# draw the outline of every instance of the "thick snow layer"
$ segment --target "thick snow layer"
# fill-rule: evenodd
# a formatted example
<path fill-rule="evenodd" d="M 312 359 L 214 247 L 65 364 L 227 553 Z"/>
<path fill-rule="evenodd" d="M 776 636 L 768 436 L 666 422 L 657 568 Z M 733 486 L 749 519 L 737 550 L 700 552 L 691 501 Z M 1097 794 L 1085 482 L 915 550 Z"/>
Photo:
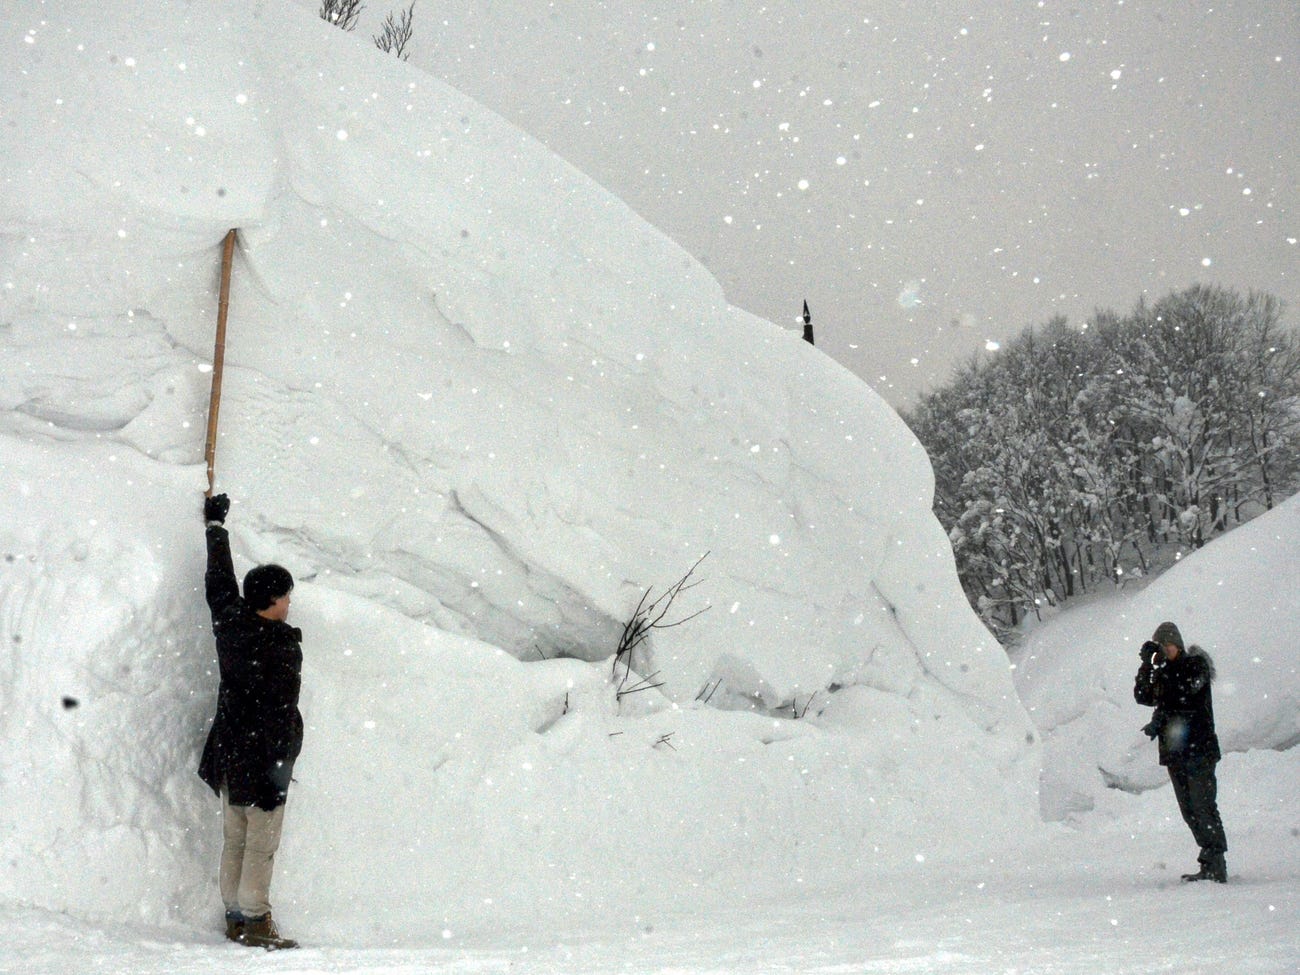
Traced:
<path fill-rule="evenodd" d="M 205 925 L 112 919 L 99 922 L 35 908 L 0 905 L 1 968 L 9 975 L 195 975 L 212 972 L 243 973 L 471 975 L 487 972 L 526 972 L 539 975 L 839 975 L 1033 973 L 1037 975 L 1146 975 L 1155 971 L 1197 975 L 1292 975 L 1300 949 L 1300 845 L 1294 840 L 1300 753 L 1295 750 L 1230 753 L 1220 765 L 1220 802 L 1232 845 L 1229 885 L 1180 885 L 1177 874 L 1192 867 L 1195 852 L 1167 789 L 1135 795 L 1111 790 L 1103 804 L 1068 828 L 1007 837 L 1015 842 L 959 862 L 925 859 L 898 873 L 877 873 L 840 888 L 801 887 L 773 901 L 747 888 L 708 908 L 607 912 L 583 923 L 495 927 L 474 932 L 448 927 L 431 936 L 379 941 L 365 936 L 362 910 L 288 956 L 273 957 L 223 942 L 214 917 Z"/>
<path fill-rule="evenodd" d="M 249 12 L 195 2 L 176 6 L 188 16 L 155 28 L 127 15 L 78 18 L 77 4 L 12 41 L 11 79 L 28 113 L 2 146 L 16 176 L 6 181 L 4 408 L 63 429 L 101 433 L 169 464 L 199 460 L 213 320 L 216 246 L 228 225 L 241 226 L 223 400 L 219 485 L 245 505 L 236 518 L 254 531 L 250 555 L 274 550 L 309 575 L 524 654 L 606 656 L 639 591 L 672 582 L 707 551 L 708 587 L 696 594 L 715 608 L 686 630 L 662 633 L 655 663 L 678 696 L 692 695 L 714 677 L 770 706 L 863 676 L 864 649 L 902 658 L 972 704 L 987 728 L 1022 725 L 998 650 L 964 612 L 944 541 L 928 511 L 931 481 L 925 454 L 880 399 L 795 336 L 730 309 L 701 267 L 612 198 L 500 120 L 425 77 L 282 3 L 254 4 Z M 88 62 L 90 86 L 64 97 L 78 62 Z M 77 144 L 131 146 L 130 152 L 69 151 Z"/>
<path fill-rule="evenodd" d="M 375 939 L 674 905 L 853 878 L 968 853 L 1033 826 L 1038 749 L 1003 653 L 965 605 L 946 540 L 930 512 L 931 474 L 923 451 L 881 399 L 796 336 L 730 308 L 699 265 L 609 195 L 510 126 L 441 84 L 284 2 L 171 2 L 145 16 L 132 3 L 11 4 L 0 49 L 0 80 L 13 107 L 0 131 L 0 487 L 11 501 L 0 518 L 0 720 L 11 743 L 0 758 L 0 897 L 84 916 L 204 922 L 215 908 L 217 809 L 192 773 L 216 695 L 213 656 L 202 594 L 201 467 L 216 305 L 218 242 L 238 226 L 216 480 L 236 500 L 231 523 L 239 567 L 275 559 L 296 573 L 294 621 L 304 629 L 306 739 L 277 870 L 277 915 L 310 938 L 346 928 Z M 685 625 L 658 631 L 633 664 L 653 688 L 618 699 L 609 655 L 644 589 L 672 584 L 708 553 L 669 621 L 708 609 Z"/>
<path fill-rule="evenodd" d="M 1224 752 L 1291 748 L 1300 743 L 1300 670 L 1294 650 L 1295 633 L 1300 632 L 1300 565 L 1296 541 L 1300 536 L 1300 497 L 1296 497 L 1194 553 L 1130 598 L 1106 598 L 1057 617 L 1036 628 L 1016 653 L 1016 683 L 1044 739 L 1043 811 L 1051 819 L 1092 808 L 1106 787 L 1138 791 L 1167 784 L 1166 772 L 1158 765 L 1155 745 L 1140 731 L 1152 712 L 1134 703 L 1132 689 L 1139 662 L 1138 650 L 1164 619 L 1176 622 L 1186 643 L 1200 645 L 1214 660 L 1218 676 L 1214 688 L 1216 728 Z"/>

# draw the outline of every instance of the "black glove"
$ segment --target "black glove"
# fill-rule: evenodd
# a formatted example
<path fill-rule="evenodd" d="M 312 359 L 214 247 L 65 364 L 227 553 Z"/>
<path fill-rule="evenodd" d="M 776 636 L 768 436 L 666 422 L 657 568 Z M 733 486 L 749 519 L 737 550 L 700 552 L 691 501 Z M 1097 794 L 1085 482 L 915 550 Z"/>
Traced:
<path fill-rule="evenodd" d="M 1154 662 L 1161 650 L 1160 646 L 1153 641 L 1148 640 L 1140 648 L 1139 654 L 1142 661 L 1149 664 Z"/>
<path fill-rule="evenodd" d="M 204 507 L 204 521 L 211 522 L 223 523 L 230 509 L 230 498 L 223 493 L 205 498 Z"/>
<path fill-rule="evenodd" d="M 1164 729 L 1166 722 L 1166 717 L 1163 712 L 1157 709 L 1153 714 L 1151 721 L 1141 729 L 1148 737 L 1154 739 L 1158 737 Z"/>

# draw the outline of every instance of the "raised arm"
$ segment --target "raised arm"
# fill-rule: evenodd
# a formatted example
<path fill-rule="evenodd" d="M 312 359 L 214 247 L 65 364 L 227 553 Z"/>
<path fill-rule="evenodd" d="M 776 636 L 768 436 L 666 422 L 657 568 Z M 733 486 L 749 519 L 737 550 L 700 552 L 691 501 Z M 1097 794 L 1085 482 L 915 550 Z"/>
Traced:
<path fill-rule="evenodd" d="M 204 514 L 206 522 L 207 566 L 205 576 L 205 592 L 207 601 L 214 616 L 235 602 L 239 597 L 238 581 L 234 571 L 227 530 L 224 527 L 224 520 L 229 510 L 230 500 L 224 493 L 205 499 Z"/>
<path fill-rule="evenodd" d="M 1159 652 L 1159 647 L 1153 641 L 1147 641 L 1140 649 L 1139 653 L 1142 663 L 1136 676 L 1134 688 L 1134 698 L 1138 704 L 1146 706 L 1154 706 L 1158 704 L 1154 679 L 1155 673 L 1154 662 Z"/>

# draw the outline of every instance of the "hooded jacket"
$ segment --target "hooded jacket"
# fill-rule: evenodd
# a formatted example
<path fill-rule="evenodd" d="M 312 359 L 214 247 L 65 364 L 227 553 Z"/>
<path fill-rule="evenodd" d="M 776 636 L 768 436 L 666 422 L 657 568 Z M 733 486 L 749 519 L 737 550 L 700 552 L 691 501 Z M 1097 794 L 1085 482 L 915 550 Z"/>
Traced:
<path fill-rule="evenodd" d="M 206 597 L 211 611 L 220 675 L 216 713 L 201 758 L 198 774 L 217 794 L 225 784 L 231 804 L 273 810 L 285 802 L 293 765 L 302 747 L 303 724 L 298 705 L 301 682 L 301 630 L 282 621 L 263 618 L 240 596 L 225 528 L 210 524 L 206 531 L 208 558 L 205 580 Z"/>
<path fill-rule="evenodd" d="M 1134 696 L 1138 704 L 1156 707 L 1153 723 L 1158 732 L 1160 765 L 1183 767 L 1220 761 L 1221 753 L 1215 729 L 1211 687 L 1215 674 L 1213 662 L 1207 653 L 1195 644 L 1181 651 L 1172 662 L 1158 654 L 1154 662 L 1143 661 L 1135 679 Z"/>

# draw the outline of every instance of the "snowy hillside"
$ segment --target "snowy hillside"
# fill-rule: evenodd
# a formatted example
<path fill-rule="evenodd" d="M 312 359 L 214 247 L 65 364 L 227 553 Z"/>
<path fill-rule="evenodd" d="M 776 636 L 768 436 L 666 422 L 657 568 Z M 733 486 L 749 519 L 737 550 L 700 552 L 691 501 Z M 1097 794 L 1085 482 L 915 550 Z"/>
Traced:
<path fill-rule="evenodd" d="M 1014 654 L 1017 687 L 1045 741 L 1043 812 L 1053 820 L 1094 808 L 1108 787 L 1137 792 L 1169 785 L 1149 739 L 1139 731 L 1151 712 L 1134 704 L 1132 691 L 1140 646 L 1164 619 L 1176 620 L 1186 641 L 1200 645 L 1214 659 L 1218 674 L 1214 694 L 1217 733 L 1225 753 L 1291 749 L 1300 743 L 1300 669 L 1294 651 L 1294 635 L 1300 631 L 1300 558 L 1296 558 L 1300 529 L 1300 497 L 1296 497 L 1194 553 L 1134 595 L 1116 595 L 1071 610 L 1037 628 Z"/>
<path fill-rule="evenodd" d="M 792 334 L 729 307 L 701 266 L 597 186 L 475 103 L 285 2 L 168 2 L 165 17 L 141 17 L 133 3 L 20 2 L 7 11 L 0 70 L 9 103 L 0 145 L 0 487 L 11 500 L 0 519 L 0 723 L 8 741 L 0 773 L 0 897 L 85 915 L 205 922 L 215 909 L 216 805 L 192 773 L 216 692 L 210 634 L 200 591 L 202 458 L 221 237 L 238 227 L 216 482 L 237 501 L 230 520 L 239 566 L 280 560 L 298 577 L 293 620 L 305 630 L 305 742 L 277 872 L 277 914 L 304 935 L 322 938 L 365 902 L 368 932 L 419 934 L 827 882 L 967 853 L 1032 824 L 1039 753 L 1003 653 L 968 610 L 930 504 L 930 466 L 903 424 L 869 389 Z M 616 700 L 608 660 L 643 590 L 669 586 L 707 552 L 681 613 L 708 612 L 656 635 L 636 667 L 657 688 Z"/>

